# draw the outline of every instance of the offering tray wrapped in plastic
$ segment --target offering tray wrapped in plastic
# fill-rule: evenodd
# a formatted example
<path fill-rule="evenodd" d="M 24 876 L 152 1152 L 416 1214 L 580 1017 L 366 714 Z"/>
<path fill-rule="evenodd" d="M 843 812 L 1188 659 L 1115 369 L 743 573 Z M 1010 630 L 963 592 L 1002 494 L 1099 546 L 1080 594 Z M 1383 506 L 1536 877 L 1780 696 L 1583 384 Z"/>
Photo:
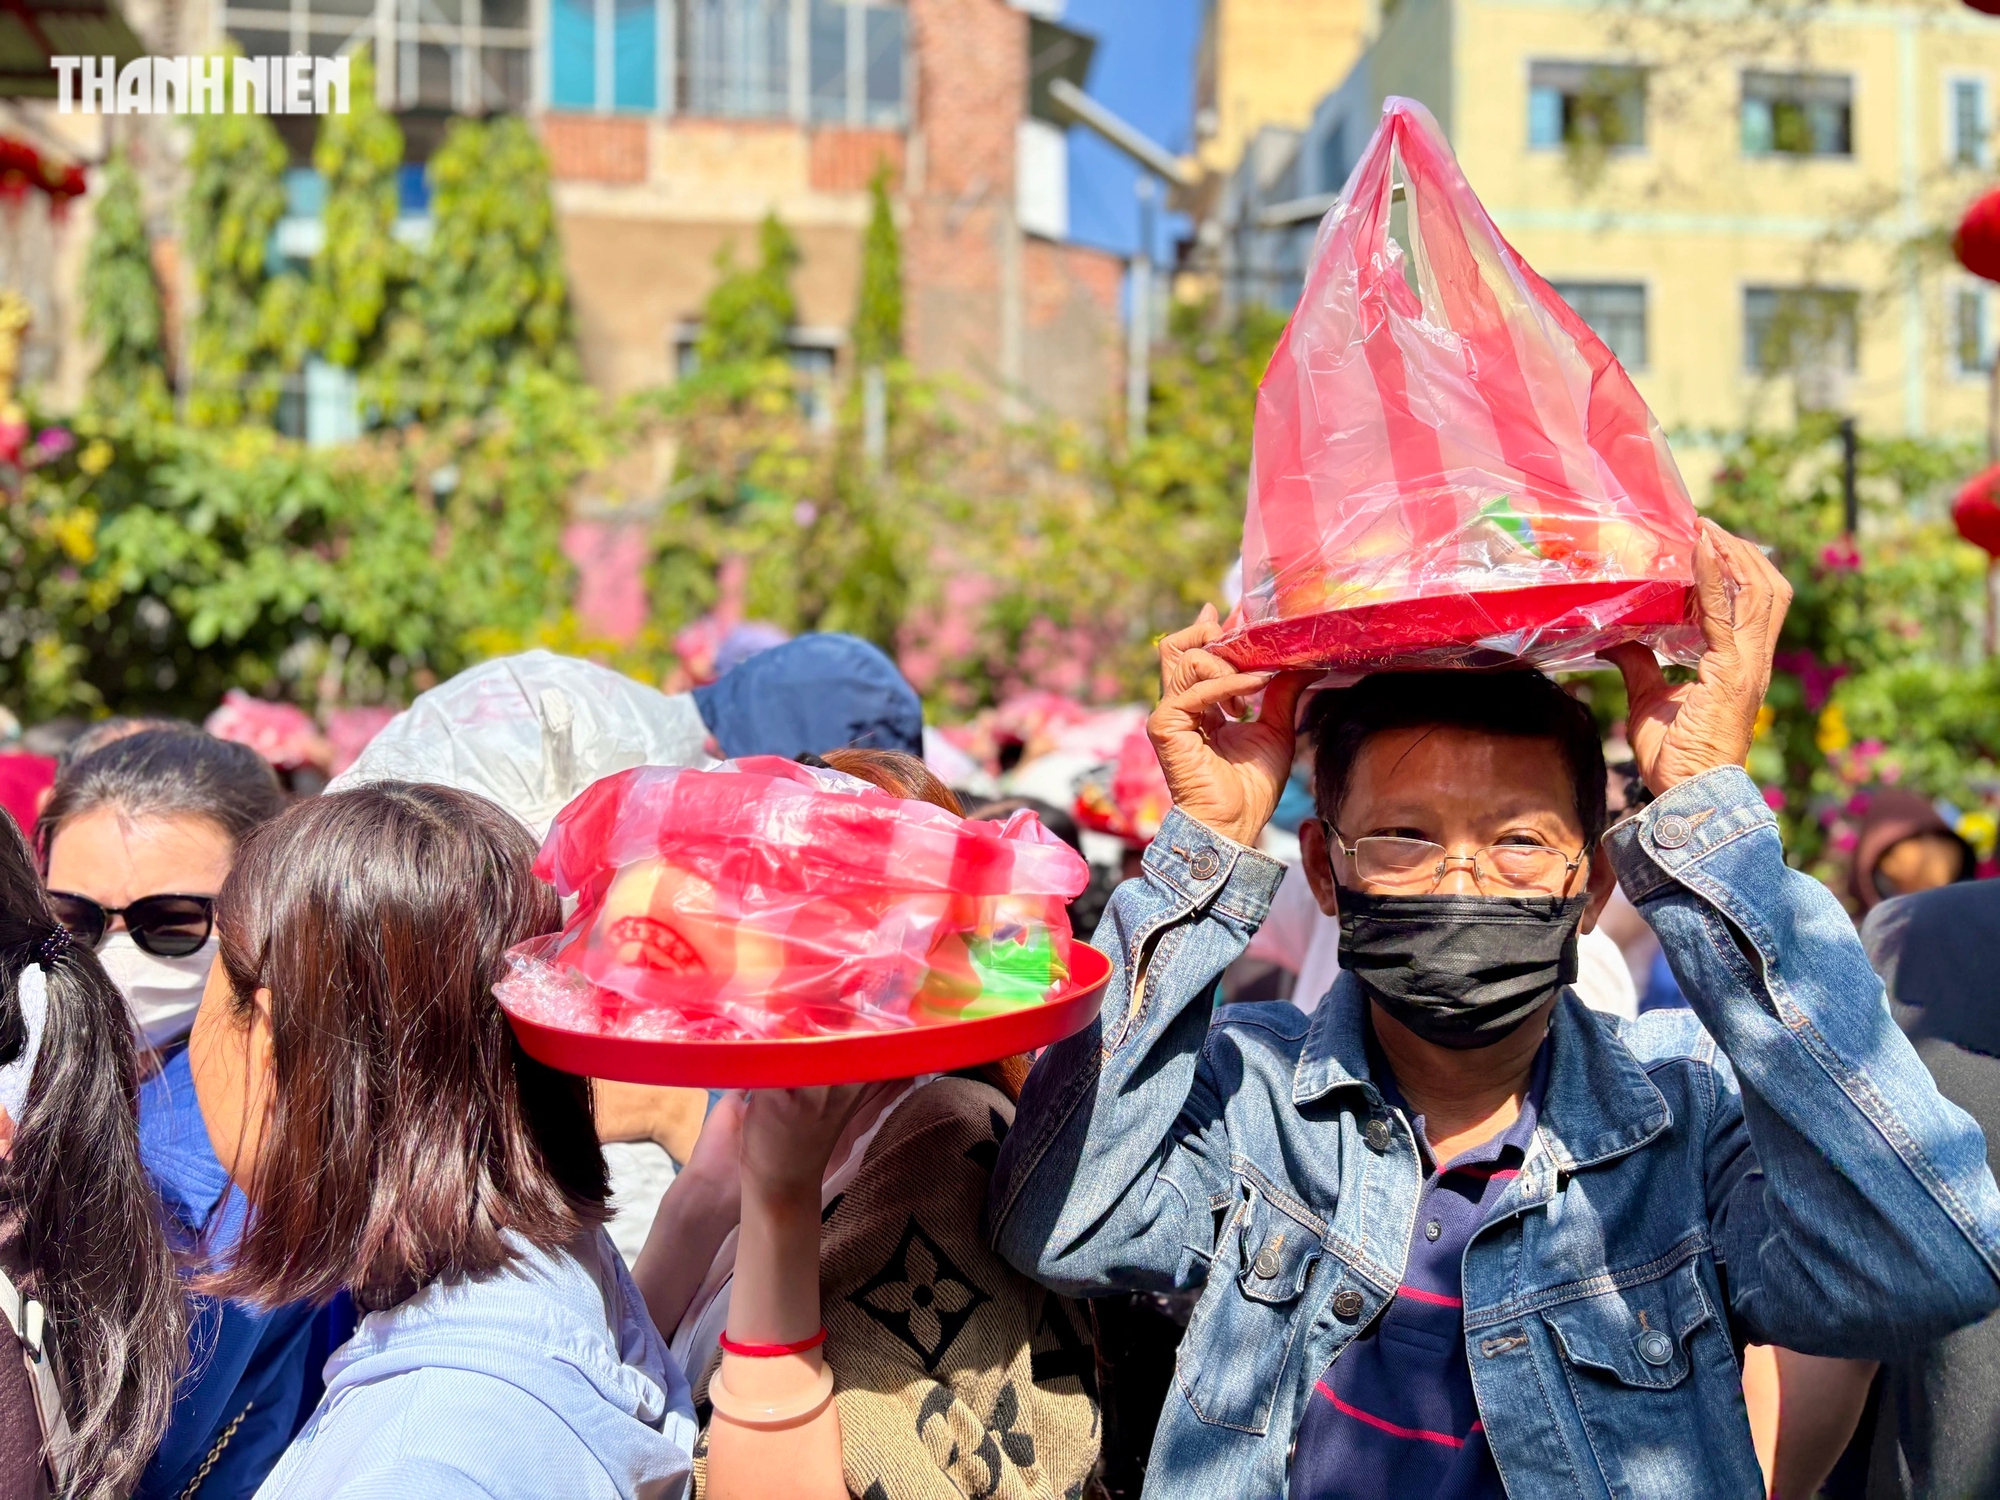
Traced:
<path fill-rule="evenodd" d="M 562 931 L 516 947 L 497 993 L 528 1053 L 563 1070 L 628 1081 L 710 1087 L 799 1086 L 897 1077 L 974 1065 L 1042 1045 L 1080 1029 L 1094 1014 L 1110 969 L 1106 958 L 1072 938 L 1065 906 L 1089 881 L 1085 863 L 1025 811 L 1004 823 L 967 821 L 928 803 L 900 799 L 834 771 L 761 756 L 699 770 L 645 766 L 597 781 L 555 818 L 535 870 L 577 905 Z"/>
<path fill-rule="evenodd" d="M 1608 646 L 1639 640 L 1673 661 L 1693 662 L 1701 646 L 1689 612 L 1696 515 L 1659 426 L 1609 348 L 1504 239 L 1468 184 L 1433 118 L 1417 102 L 1390 97 L 1381 124 L 1319 231 L 1302 296 L 1259 386 L 1243 550 L 1244 595 L 1215 650 L 1243 670 L 1477 666 L 1524 660 L 1547 669 L 1584 665 Z"/>

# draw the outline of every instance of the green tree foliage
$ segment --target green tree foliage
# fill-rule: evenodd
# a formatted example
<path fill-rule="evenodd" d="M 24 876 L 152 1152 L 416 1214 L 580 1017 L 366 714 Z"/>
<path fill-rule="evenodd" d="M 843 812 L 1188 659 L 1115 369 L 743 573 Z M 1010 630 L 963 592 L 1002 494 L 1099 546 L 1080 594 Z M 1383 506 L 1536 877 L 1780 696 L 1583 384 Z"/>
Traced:
<path fill-rule="evenodd" d="M 1863 528 L 1853 551 L 1844 542 L 1839 442 L 1831 420 L 1812 417 L 1788 433 L 1748 435 L 1732 445 L 1715 480 L 1708 512 L 1719 524 L 1768 546 L 1795 591 L 1779 648 L 1764 727 L 1750 769 L 1772 791 L 1793 860 L 1835 883 L 1860 795 L 1871 784 L 1897 780 L 1970 808 L 1985 799 L 2000 746 L 1990 710 L 1975 707 L 1986 680 L 1975 671 L 1984 556 L 1958 539 L 1944 512 L 1950 490 L 1978 461 L 1971 450 L 1917 439 L 1863 440 L 1857 466 Z"/>
<path fill-rule="evenodd" d="M 250 416 L 269 417 L 279 392 L 278 347 L 284 342 L 270 325 L 266 294 L 270 238 L 285 210 L 283 176 L 287 153 L 269 118 L 252 114 L 225 113 L 190 116 L 189 187 L 182 206 L 183 232 L 198 301 L 190 327 L 190 385 L 186 406 L 187 420 L 198 426 L 223 426 Z"/>
<path fill-rule="evenodd" d="M 870 182 L 871 213 L 863 244 L 862 273 L 853 333 L 855 361 L 862 368 L 886 364 L 902 355 L 904 305 L 900 240 L 889 195 L 890 173 L 886 163 L 879 165 Z"/>
<path fill-rule="evenodd" d="M 813 432 L 795 375 L 775 359 L 708 366 L 659 400 L 652 414 L 675 438 L 680 466 L 656 539 L 652 589 L 657 614 L 668 631 L 711 606 L 717 565 L 732 555 L 748 563 L 748 612 L 795 629 L 847 629 L 903 653 L 938 712 L 968 712 L 1026 684 L 1058 684 L 1099 700 L 1149 695 L 1157 670 L 1151 642 L 1215 597 L 1240 541 L 1255 388 L 1282 321 L 1261 313 L 1238 328 L 1216 330 L 1207 308 L 1181 308 L 1154 372 L 1156 442 L 1130 459 L 1108 452 L 1096 433 L 1057 425 L 997 432 L 952 421 L 950 393 L 891 362 L 888 393 L 897 418 L 880 474 L 861 462 L 858 401 L 843 402 L 832 434 Z"/>
<path fill-rule="evenodd" d="M 256 425 L 212 432 L 164 422 L 95 433 L 73 453 L 29 471 L 13 503 L 0 509 L 0 697 L 30 718 L 103 706 L 200 716 L 232 685 L 313 702 L 331 668 L 347 702 L 396 701 L 484 656 L 523 648 L 562 630 L 572 581 L 559 547 L 570 491 L 580 476 L 604 461 L 604 429 L 594 393 L 543 372 L 518 379 L 481 415 L 385 433 L 339 449 L 306 449 Z"/>
<path fill-rule="evenodd" d="M 122 151 L 111 158 L 103 191 L 95 205 L 95 224 L 83 274 L 84 327 L 99 348 L 99 361 L 88 383 L 87 400 L 94 409 L 128 417 L 165 411 L 169 401 L 162 309 L 137 177 Z"/>
<path fill-rule="evenodd" d="M 737 268 L 733 243 L 725 243 L 716 260 L 720 279 L 707 299 L 697 354 L 703 368 L 724 368 L 783 356 L 789 332 L 796 321 L 796 303 L 790 280 L 802 256 L 793 237 L 773 213 L 767 215 L 759 230 L 759 264 L 748 268 Z"/>
<path fill-rule="evenodd" d="M 530 370 L 549 370 L 574 379 L 577 370 L 571 338 L 564 270 L 550 192 L 547 158 L 529 127 L 517 117 L 505 116 L 489 121 L 456 120 L 429 166 L 433 235 L 391 330 L 387 368 L 403 399 L 385 402 L 431 418 L 441 411 L 476 411 L 502 386 Z"/>
<path fill-rule="evenodd" d="M 400 127 L 376 102 L 373 66 L 363 50 L 351 59 L 350 113 L 322 116 L 312 161 L 326 183 L 323 247 L 313 260 L 296 327 L 304 339 L 297 356 L 312 353 L 343 369 L 367 368 L 379 356 L 384 316 L 410 277 L 409 253 L 393 236 L 398 207 L 397 174 L 405 149 Z"/>
<path fill-rule="evenodd" d="M 1027 436 L 1035 459 L 1016 476 L 994 475 L 994 501 L 973 506 L 966 555 L 987 560 L 996 585 L 975 645 L 938 693 L 940 700 L 973 708 L 1029 681 L 1059 679 L 1068 662 L 1090 664 L 1073 689 L 1103 699 L 1151 697 L 1157 677 L 1156 636 L 1184 625 L 1204 602 L 1220 602 L 1222 579 L 1240 549 L 1256 388 L 1284 321 L 1266 310 L 1250 310 L 1235 326 L 1220 326 L 1207 306 L 1183 305 L 1174 308 L 1167 342 L 1154 360 L 1148 444 L 1132 454 L 1108 449 L 1098 437 L 1069 427 Z"/>

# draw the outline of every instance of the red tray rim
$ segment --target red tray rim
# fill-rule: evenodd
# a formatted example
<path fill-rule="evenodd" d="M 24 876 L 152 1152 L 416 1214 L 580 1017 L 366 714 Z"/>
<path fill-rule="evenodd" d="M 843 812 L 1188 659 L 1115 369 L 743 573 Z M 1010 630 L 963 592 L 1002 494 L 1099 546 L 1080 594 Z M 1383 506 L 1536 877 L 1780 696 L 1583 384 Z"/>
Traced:
<path fill-rule="evenodd" d="M 1071 976 L 1049 999 L 1036 1006 L 976 1020 L 849 1035 L 775 1040 L 667 1041 L 614 1037 L 553 1027 L 507 1012 L 523 1050 L 536 1060 L 564 1072 L 629 1083 L 708 1088 L 802 1087 L 879 1081 L 970 1067 L 1047 1045 L 1080 1031 L 1098 1013 L 1111 973 L 1110 958 L 1079 940 L 1071 948 Z"/>

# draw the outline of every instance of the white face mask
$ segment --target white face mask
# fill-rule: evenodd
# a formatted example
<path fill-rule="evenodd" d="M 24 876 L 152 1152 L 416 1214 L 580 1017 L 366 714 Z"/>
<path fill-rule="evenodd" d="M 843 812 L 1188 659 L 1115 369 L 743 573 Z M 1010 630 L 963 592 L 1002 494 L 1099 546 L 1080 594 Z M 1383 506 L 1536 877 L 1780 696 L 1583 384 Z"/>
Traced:
<path fill-rule="evenodd" d="M 96 950 L 97 958 L 126 1000 L 134 1024 L 147 1045 L 158 1049 L 179 1039 L 189 1031 L 219 942 L 213 934 L 195 953 L 176 958 L 159 957 L 141 950 L 127 931 L 109 935 Z"/>

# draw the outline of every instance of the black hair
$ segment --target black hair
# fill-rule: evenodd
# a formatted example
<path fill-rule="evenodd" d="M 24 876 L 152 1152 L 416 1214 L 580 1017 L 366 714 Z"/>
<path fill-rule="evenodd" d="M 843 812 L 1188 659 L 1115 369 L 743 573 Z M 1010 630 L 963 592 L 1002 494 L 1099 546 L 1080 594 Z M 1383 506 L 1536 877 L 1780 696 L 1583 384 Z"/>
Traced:
<path fill-rule="evenodd" d="M 251 748 L 190 729 L 167 727 L 142 730 L 116 739 L 72 761 L 57 778 L 51 799 L 36 823 L 36 845 L 45 864 L 56 833 L 66 821 L 106 806 L 134 816 L 183 816 L 204 819 L 219 827 L 234 844 L 285 809 L 285 795 L 272 768 Z"/>
<path fill-rule="evenodd" d="M 1083 853 L 1079 827 L 1071 813 L 1041 799 L 1023 796 L 1011 796 L 981 803 L 966 815 L 975 820 L 1004 821 L 1018 810 L 1033 811 L 1047 830 L 1079 854 Z"/>
<path fill-rule="evenodd" d="M 26 842 L 10 818 L 0 821 L 0 1065 L 19 1057 L 26 1035 L 18 985 L 31 963 L 43 969 L 47 1006 L 42 1038 L 10 1149 L 0 1161 L 0 1220 L 17 1223 L 31 1294 L 42 1303 L 71 1436 L 51 1457 L 66 1481 L 62 1494 L 104 1500 L 130 1492 L 166 1429 L 186 1348 L 185 1304 L 157 1195 L 141 1163 L 136 1116 L 137 1062 L 125 1002 L 90 950 L 67 941 L 47 903 Z"/>
<path fill-rule="evenodd" d="M 1320 692 L 1308 710 L 1304 730 L 1314 743 L 1314 786 L 1316 811 L 1335 822 L 1355 764 L 1364 743 L 1378 733 L 1414 728 L 1459 728 L 1496 736 L 1553 741 L 1571 778 L 1577 815 L 1589 848 L 1594 846 L 1607 824 L 1607 778 L 1601 740 L 1588 708 L 1539 671 L 1523 669 L 1389 672 L 1368 676 L 1351 687 Z"/>
<path fill-rule="evenodd" d="M 154 730 L 167 730 L 190 734 L 202 734 L 198 726 L 186 720 L 166 717 L 114 715 L 91 723 L 63 748 L 57 758 L 59 775 L 70 765 L 121 739 L 143 732 Z"/>

